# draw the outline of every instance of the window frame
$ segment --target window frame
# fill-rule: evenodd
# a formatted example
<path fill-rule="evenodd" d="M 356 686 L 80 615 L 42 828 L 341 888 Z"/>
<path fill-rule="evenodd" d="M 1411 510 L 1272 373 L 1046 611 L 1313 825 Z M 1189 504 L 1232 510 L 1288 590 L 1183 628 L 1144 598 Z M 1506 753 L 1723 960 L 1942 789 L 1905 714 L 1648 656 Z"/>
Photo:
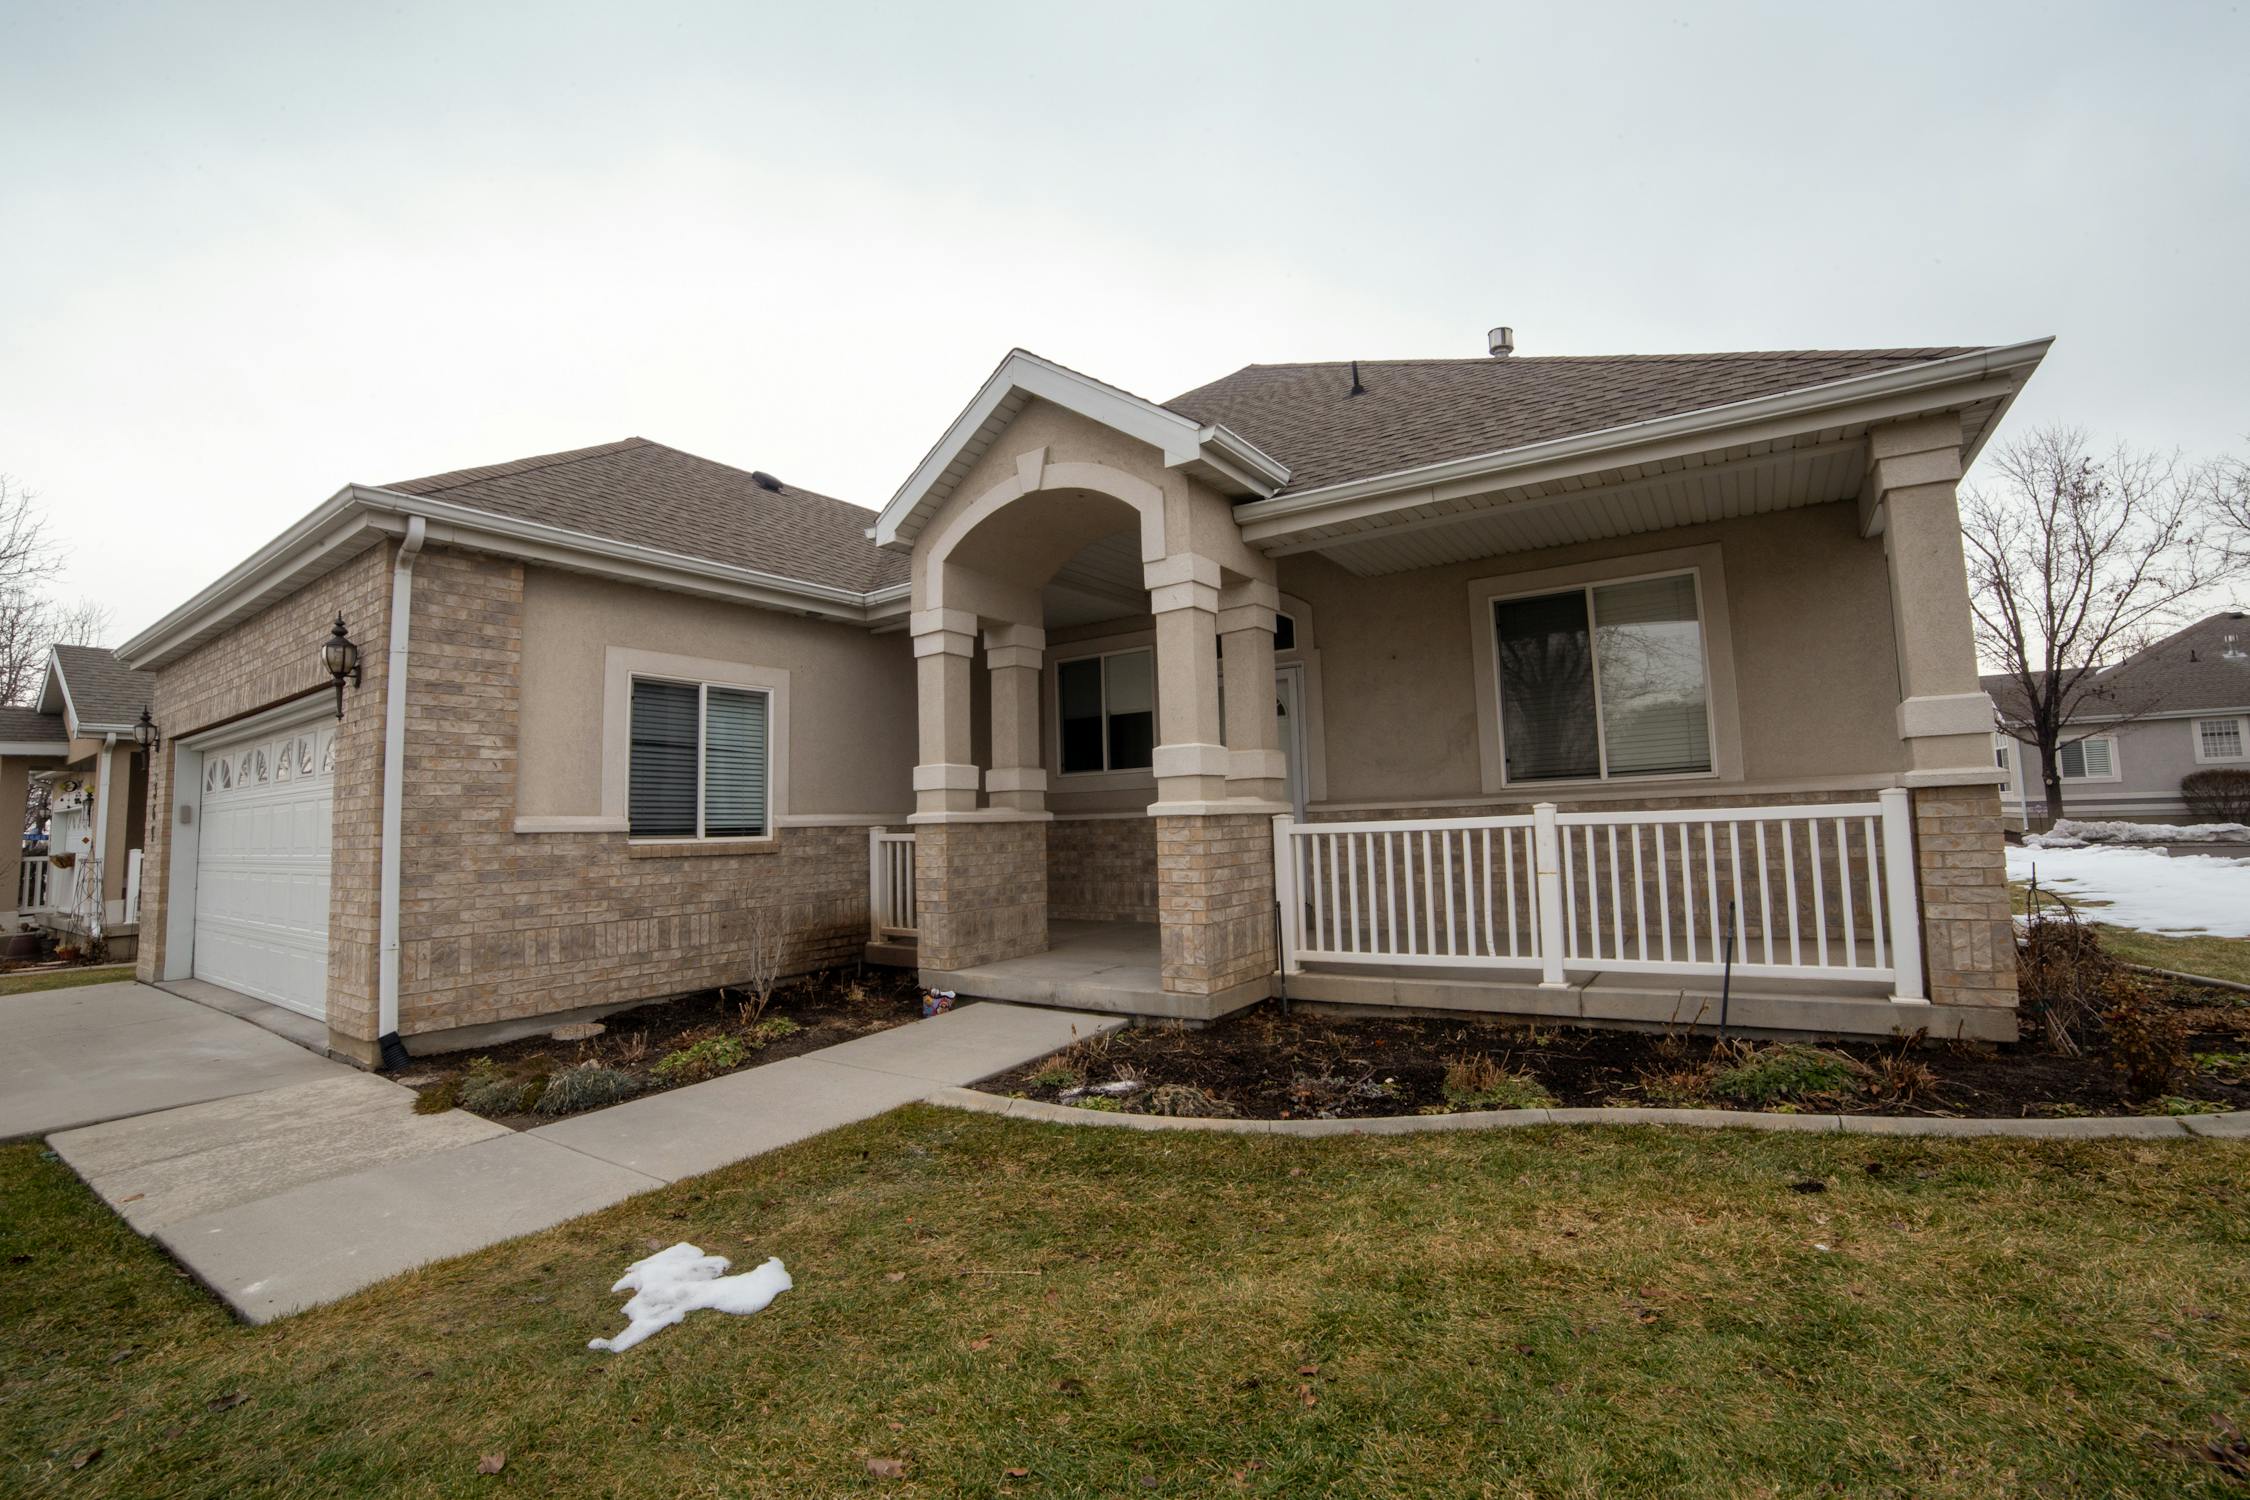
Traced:
<path fill-rule="evenodd" d="M 1624 793 L 1626 789 L 1676 785 L 1684 788 L 1743 779 L 1742 738 L 1731 620 L 1722 549 L 1716 542 L 1471 579 L 1466 592 L 1482 794 L 1522 797 L 1546 791 Z M 1574 588 L 1631 582 L 1683 572 L 1695 573 L 1705 672 L 1707 728 L 1712 744 L 1712 768 L 1706 772 L 1629 773 L 1625 775 L 1525 781 L 1507 778 L 1501 726 L 1501 684 L 1493 606 L 1496 601 L 1566 592 Z"/>
<path fill-rule="evenodd" d="M 2065 782 L 2080 783 L 2113 783 L 2122 780 L 2121 750 L 2119 736 L 2113 733 L 2085 735 L 2057 745 L 2057 770 L 2059 778 Z M 2072 744 L 2082 745 L 2090 741 L 2103 741 L 2108 745 L 2109 771 L 2101 775 L 2082 774 L 2075 776 L 2069 774 L 2062 764 L 2062 751 Z M 2081 764 L 2085 764 L 2081 750 Z"/>
<path fill-rule="evenodd" d="M 790 669 L 611 645 L 604 648 L 599 813 L 592 815 L 555 814 L 516 818 L 516 833 L 605 833 L 623 838 L 632 857 L 776 853 L 781 847 L 781 834 L 802 820 L 792 813 L 790 770 L 792 702 Z M 767 833 L 764 837 L 633 838 L 630 829 L 631 686 L 635 676 L 768 693 Z"/>
<path fill-rule="evenodd" d="M 2196 764 L 2223 765 L 2236 765 L 2250 760 L 2250 715 L 2222 715 L 2199 715 L 2190 721 L 2191 746 Z M 2233 726 L 2238 748 L 2234 755 L 2226 756 L 2205 754 L 2202 727 L 2207 724 L 2229 723 Z"/>
<path fill-rule="evenodd" d="M 1491 593 L 1484 598 L 1485 630 L 1491 641 L 1493 660 L 1493 707 L 1499 745 L 1503 785 L 1513 787 L 1580 786 L 1716 778 L 1719 764 L 1719 738 L 1714 707 L 1712 654 L 1701 570 L 1692 565 L 1503 593 Z M 1595 592 L 1602 588 L 1681 577 L 1689 578 L 1693 587 L 1703 679 L 1708 767 L 1699 771 L 1614 772 L 1609 769 L 1608 728 L 1605 718 Z M 1505 688 L 1497 644 L 1497 606 L 1516 600 L 1552 597 L 1575 592 L 1583 598 L 1587 623 L 1597 767 L 1596 775 L 1515 779 L 1507 773 Z"/>
<path fill-rule="evenodd" d="M 1153 780 L 1153 750 L 1162 737 L 1156 727 L 1160 714 L 1156 653 L 1153 643 L 1054 656 L 1050 675 L 1053 712 L 1048 716 L 1056 778 L 1076 783 L 1087 777 L 1138 777 Z M 1107 696 L 1107 662 L 1112 658 L 1136 654 L 1147 655 L 1150 665 L 1152 736 L 1151 765 L 1134 767 L 1112 767 L 1110 763 L 1109 706 Z M 1090 660 L 1102 662 L 1100 684 L 1102 766 L 1096 769 L 1073 771 L 1062 770 L 1063 715 L 1060 676 L 1064 666 Z"/>
<path fill-rule="evenodd" d="M 631 770 L 631 684 L 646 682 L 696 688 L 697 741 L 696 746 L 695 832 L 691 834 L 636 835 L 632 834 L 630 792 L 627 805 L 627 835 L 633 844 L 767 842 L 775 836 L 773 728 L 776 716 L 776 695 L 773 688 L 685 677 L 659 672 L 633 671 L 628 674 L 627 775 Z M 712 689 L 759 696 L 764 702 L 766 740 L 761 769 L 764 782 L 764 827 L 758 834 L 710 834 L 707 830 L 707 805 L 709 697 Z"/>

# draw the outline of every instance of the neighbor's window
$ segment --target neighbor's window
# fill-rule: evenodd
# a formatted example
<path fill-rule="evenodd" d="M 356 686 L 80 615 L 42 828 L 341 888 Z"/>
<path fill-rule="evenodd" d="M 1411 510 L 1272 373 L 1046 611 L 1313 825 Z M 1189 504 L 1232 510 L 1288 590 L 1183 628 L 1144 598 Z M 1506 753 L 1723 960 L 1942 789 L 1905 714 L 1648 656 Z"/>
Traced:
<path fill-rule="evenodd" d="M 2106 779 L 2114 776 L 2114 743 L 2108 737 L 2096 737 L 2071 742 L 2058 747 L 2057 760 L 2061 776 L 2066 780 L 2085 779 Z"/>
<path fill-rule="evenodd" d="M 2241 759 L 2244 755 L 2243 721 L 2239 717 L 2196 721 L 2199 759 L 2211 761 Z"/>
<path fill-rule="evenodd" d="M 1506 776 L 1510 782 L 1705 773 L 1712 765 L 1705 657 L 1695 574 L 1689 572 L 1493 602 Z"/>
<path fill-rule="evenodd" d="M 765 837 L 769 834 L 768 797 L 770 698 L 766 692 L 716 685 L 636 678 L 632 682 L 628 825 L 631 837 L 671 839 Z"/>
<path fill-rule="evenodd" d="M 1151 768 L 1154 739 L 1154 652 L 1144 648 L 1060 662 L 1056 670 L 1061 775 Z"/>

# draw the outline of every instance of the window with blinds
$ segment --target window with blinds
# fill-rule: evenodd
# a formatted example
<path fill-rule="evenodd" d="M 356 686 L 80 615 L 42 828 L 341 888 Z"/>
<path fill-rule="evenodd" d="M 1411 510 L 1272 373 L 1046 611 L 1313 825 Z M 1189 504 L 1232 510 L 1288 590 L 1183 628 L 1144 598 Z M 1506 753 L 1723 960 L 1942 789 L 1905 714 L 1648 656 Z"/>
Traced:
<path fill-rule="evenodd" d="M 671 839 L 764 837 L 771 831 L 768 802 L 770 696 L 766 692 L 721 686 L 636 678 L 632 686 L 628 829 L 631 837 Z"/>
<path fill-rule="evenodd" d="M 1506 776 L 1511 782 L 1709 773 L 1713 765 L 1703 638 L 1695 574 L 1683 573 L 1495 602 L 1493 608 Z"/>
<path fill-rule="evenodd" d="M 2105 736 L 2070 742 L 2057 747 L 2058 768 L 2063 779 L 2108 779 L 2115 775 L 2113 741 Z"/>

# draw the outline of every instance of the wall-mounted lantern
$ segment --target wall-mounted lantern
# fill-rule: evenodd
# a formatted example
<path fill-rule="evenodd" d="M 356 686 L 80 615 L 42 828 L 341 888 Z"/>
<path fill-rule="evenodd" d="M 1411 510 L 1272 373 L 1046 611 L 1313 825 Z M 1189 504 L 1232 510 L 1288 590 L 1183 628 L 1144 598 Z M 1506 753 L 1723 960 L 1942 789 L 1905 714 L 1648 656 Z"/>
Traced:
<path fill-rule="evenodd" d="M 339 613 L 329 637 L 322 646 L 322 662 L 333 681 L 337 695 L 337 718 L 344 717 L 344 691 L 347 679 L 354 688 L 360 687 L 362 680 L 360 647 L 350 639 L 344 617 Z"/>
<path fill-rule="evenodd" d="M 148 705 L 144 706 L 133 728 L 135 741 L 143 751 L 153 753 L 161 741 L 160 730 L 153 720 Z"/>

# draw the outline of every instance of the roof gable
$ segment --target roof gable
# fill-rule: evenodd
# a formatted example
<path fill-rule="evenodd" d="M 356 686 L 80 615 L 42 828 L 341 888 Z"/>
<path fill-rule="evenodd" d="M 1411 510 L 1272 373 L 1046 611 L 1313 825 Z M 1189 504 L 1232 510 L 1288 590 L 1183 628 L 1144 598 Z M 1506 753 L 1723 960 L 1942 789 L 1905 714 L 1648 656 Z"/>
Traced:
<path fill-rule="evenodd" d="M 1109 427 L 1159 450 L 1167 467 L 1185 469 L 1229 496 L 1255 499 L 1275 493 L 1288 482 L 1290 471 L 1219 422 L 1202 422 L 1018 348 L 1008 354 L 882 511 L 873 532 L 878 545 L 908 547 L 956 486 L 1031 399 L 1039 399 Z"/>
<path fill-rule="evenodd" d="M 153 674 L 126 667 L 111 648 L 79 645 L 56 645 L 51 651 L 39 707 L 41 714 L 62 715 L 70 731 L 78 735 L 129 732 L 153 695 Z"/>

